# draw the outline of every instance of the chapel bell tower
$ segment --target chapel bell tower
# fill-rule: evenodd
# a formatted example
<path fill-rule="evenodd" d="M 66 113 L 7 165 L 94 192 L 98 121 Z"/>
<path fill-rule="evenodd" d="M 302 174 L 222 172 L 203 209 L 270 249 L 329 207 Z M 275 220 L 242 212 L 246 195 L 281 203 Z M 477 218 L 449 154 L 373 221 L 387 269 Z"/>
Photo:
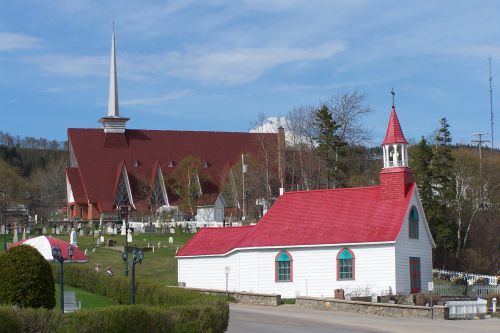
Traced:
<path fill-rule="evenodd" d="M 383 154 L 383 168 L 380 174 L 381 195 L 383 199 L 403 199 L 406 195 L 410 187 L 414 182 L 412 172 L 408 165 L 408 153 L 407 149 L 408 143 L 405 138 L 400 125 L 396 112 L 393 99 L 392 109 L 385 137 L 382 144 Z"/>

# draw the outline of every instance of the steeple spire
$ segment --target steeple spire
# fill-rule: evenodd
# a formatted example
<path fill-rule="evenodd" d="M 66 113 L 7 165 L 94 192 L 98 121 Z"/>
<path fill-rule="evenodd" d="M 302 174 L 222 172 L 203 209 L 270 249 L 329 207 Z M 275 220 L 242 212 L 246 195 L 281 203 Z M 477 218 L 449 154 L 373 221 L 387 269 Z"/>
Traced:
<path fill-rule="evenodd" d="M 112 42 L 111 53 L 110 71 L 109 92 L 108 113 L 108 117 L 119 117 L 118 89 L 117 82 L 117 74 L 116 61 L 115 44 L 114 21 L 113 22 Z"/>
<path fill-rule="evenodd" d="M 114 21 L 113 22 L 112 42 L 111 53 L 110 76 L 109 88 L 109 92 L 108 111 L 107 116 L 99 119 L 99 122 L 101 122 L 105 133 L 125 133 L 126 127 L 126 122 L 130 119 L 128 118 L 120 117 L 119 112 L 118 91 L 117 78 L 116 57 L 115 48 L 115 44 Z"/>

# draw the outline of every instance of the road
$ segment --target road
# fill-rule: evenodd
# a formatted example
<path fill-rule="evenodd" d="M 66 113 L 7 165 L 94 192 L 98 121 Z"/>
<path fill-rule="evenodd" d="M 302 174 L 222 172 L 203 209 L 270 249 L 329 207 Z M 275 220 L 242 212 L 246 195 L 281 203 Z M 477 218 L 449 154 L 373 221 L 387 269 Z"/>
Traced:
<path fill-rule="evenodd" d="M 382 332 L 397 333 L 428 333 L 432 332 L 447 333 L 500 333 L 500 319 L 472 320 L 435 320 L 412 318 L 395 318 L 340 312 L 314 310 L 297 307 L 293 305 L 284 305 L 277 307 L 235 304 L 230 304 L 230 320 L 227 333 L 293 333 L 297 332 L 316 333 L 336 332 L 349 333 L 378 333 Z"/>

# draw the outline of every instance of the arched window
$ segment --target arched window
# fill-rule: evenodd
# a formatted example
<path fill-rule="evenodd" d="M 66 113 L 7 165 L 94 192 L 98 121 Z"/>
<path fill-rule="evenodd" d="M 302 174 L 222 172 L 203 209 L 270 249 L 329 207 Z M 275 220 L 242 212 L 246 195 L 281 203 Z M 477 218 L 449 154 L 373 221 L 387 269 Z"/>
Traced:
<path fill-rule="evenodd" d="M 344 248 L 338 252 L 337 259 L 337 280 L 355 280 L 355 257 L 353 252 L 347 248 Z"/>
<path fill-rule="evenodd" d="M 418 211 L 416 207 L 412 205 L 409 216 L 409 238 L 416 239 L 420 238 L 419 237 L 419 220 Z"/>
<path fill-rule="evenodd" d="M 288 252 L 283 250 L 278 253 L 275 258 L 275 282 L 291 282 L 293 277 L 292 272 L 292 265 L 293 261 L 292 257 Z"/>

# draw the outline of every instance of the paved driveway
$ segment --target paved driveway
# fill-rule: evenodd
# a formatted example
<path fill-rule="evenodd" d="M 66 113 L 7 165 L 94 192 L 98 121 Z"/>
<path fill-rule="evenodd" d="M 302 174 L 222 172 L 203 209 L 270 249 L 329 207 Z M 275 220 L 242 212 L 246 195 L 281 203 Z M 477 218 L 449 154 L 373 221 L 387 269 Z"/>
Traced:
<path fill-rule="evenodd" d="M 435 332 L 444 333 L 500 333 L 500 319 L 474 320 L 434 320 L 411 318 L 395 318 L 339 312 L 315 310 L 300 308 L 293 305 L 284 305 L 277 307 L 260 306 L 237 304 L 230 304 L 230 320 L 228 332 L 233 333 L 247 332 L 270 333 L 291 333 L 298 332 L 313 333 L 334 332 L 357 333 L 377 333 L 381 332 L 408 333 L 431 333 Z"/>

